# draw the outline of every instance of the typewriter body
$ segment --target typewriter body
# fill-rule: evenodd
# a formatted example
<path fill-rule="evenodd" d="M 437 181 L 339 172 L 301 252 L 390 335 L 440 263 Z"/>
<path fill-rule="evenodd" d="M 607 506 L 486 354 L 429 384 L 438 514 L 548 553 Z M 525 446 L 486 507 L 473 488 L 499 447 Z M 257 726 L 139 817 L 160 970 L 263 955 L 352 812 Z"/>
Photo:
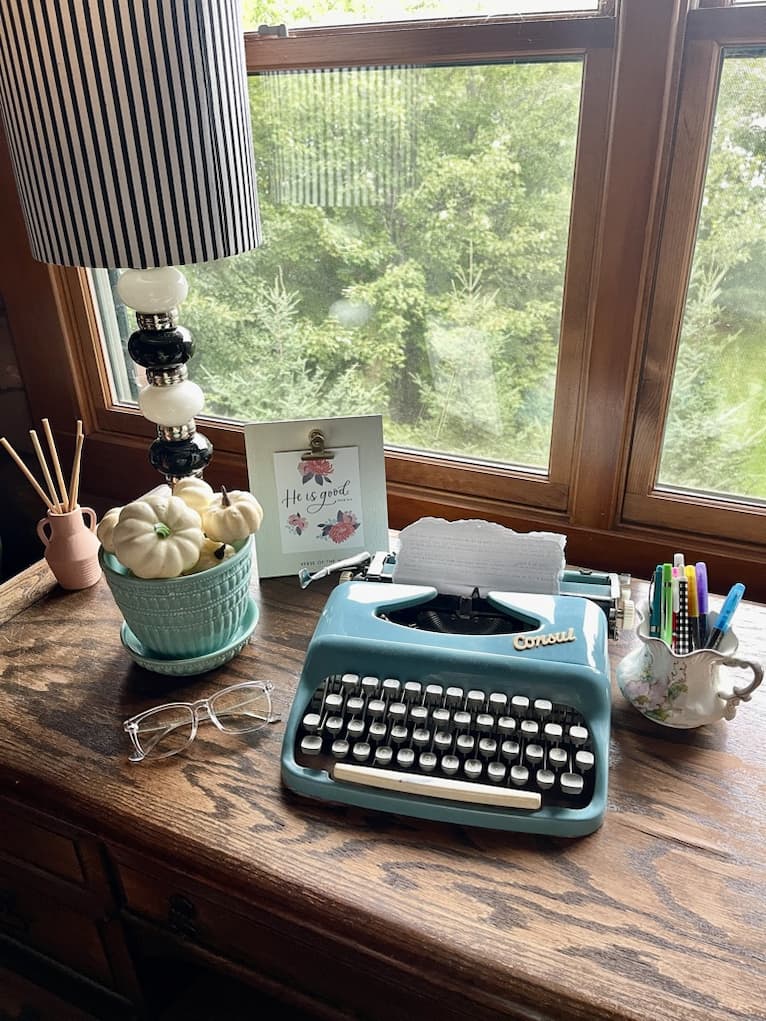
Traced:
<path fill-rule="evenodd" d="M 351 580 L 332 591 L 312 637 L 289 718 L 282 750 L 282 777 L 286 787 L 308 797 L 429 819 L 499 829 L 572 836 L 587 834 L 601 825 L 606 805 L 610 719 L 610 683 L 607 650 L 608 619 L 596 603 L 580 596 L 490 592 L 485 599 L 437 595 L 435 588 L 369 580 Z"/>

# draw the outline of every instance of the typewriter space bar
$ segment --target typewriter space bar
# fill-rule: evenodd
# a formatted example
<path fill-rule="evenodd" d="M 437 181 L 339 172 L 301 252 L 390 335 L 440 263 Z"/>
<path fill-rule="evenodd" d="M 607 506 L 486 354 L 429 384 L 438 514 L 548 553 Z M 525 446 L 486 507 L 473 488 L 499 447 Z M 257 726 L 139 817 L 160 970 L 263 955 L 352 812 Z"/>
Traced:
<path fill-rule="evenodd" d="M 333 778 L 337 780 L 424 797 L 438 798 L 469 803 L 501 807 L 524 809 L 532 811 L 541 808 L 541 797 L 539 793 L 523 790 L 515 790 L 508 788 L 496 788 L 474 782 L 465 782 L 418 774 L 411 774 L 344 763 L 335 763 L 332 772 Z"/>

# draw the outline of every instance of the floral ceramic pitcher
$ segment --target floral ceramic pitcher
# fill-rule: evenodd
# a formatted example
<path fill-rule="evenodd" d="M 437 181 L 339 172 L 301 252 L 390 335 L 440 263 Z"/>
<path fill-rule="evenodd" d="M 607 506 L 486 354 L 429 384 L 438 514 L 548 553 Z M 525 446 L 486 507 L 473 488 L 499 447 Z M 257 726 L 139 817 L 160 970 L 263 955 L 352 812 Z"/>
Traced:
<path fill-rule="evenodd" d="M 739 642 L 732 631 L 727 632 L 717 650 L 702 649 L 683 655 L 675 654 L 662 639 L 649 637 L 649 607 L 645 604 L 639 608 L 640 623 L 636 633 L 639 643 L 617 666 L 616 675 L 620 690 L 636 709 L 648 718 L 665 726 L 688 729 L 724 719 L 733 720 L 740 701 L 749 701 L 752 693 L 763 680 L 763 668 L 759 663 L 734 657 Z M 720 675 L 724 667 L 751 670 L 753 675 L 749 684 L 724 690 L 724 681 Z M 710 617 L 711 627 L 716 617 L 714 612 Z"/>

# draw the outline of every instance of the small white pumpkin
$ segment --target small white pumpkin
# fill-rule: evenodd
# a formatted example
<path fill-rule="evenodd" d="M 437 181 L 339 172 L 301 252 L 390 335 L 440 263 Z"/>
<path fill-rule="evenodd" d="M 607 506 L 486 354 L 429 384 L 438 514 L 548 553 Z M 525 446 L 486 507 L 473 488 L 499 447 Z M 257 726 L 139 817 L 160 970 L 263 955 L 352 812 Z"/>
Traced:
<path fill-rule="evenodd" d="M 263 519 L 263 511 L 261 505 L 253 495 L 246 491 L 236 491 L 227 492 L 223 486 L 220 494 L 215 495 L 202 517 L 204 531 L 209 538 L 222 542 L 235 543 L 243 540 L 259 529 Z"/>
<path fill-rule="evenodd" d="M 144 499 L 149 496 L 160 496 L 166 498 L 173 494 L 170 485 L 166 483 L 158 485 L 140 497 L 140 499 Z"/>
<path fill-rule="evenodd" d="M 197 562 L 204 540 L 199 514 L 178 498 L 153 495 L 133 502 L 122 509 L 112 539 L 115 554 L 123 565 L 140 578 L 170 578 L 178 576 Z"/>
<path fill-rule="evenodd" d="M 116 507 L 109 510 L 104 514 L 97 527 L 96 532 L 97 537 L 106 551 L 110 553 L 114 553 L 113 540 L 113 534 L 115 526 L 118 522 L 122 507 Z"/>
<path fill-rule="evenodd" d="M 214 491 L 210 485 L 199 477 L 187 477 L 178 480 L 173 487 L 173 495 L 181 499 L 201 515 L 213 499 Z"/>
<path fill-rule="evenodd" d="M 232 556 L 235 552 L 234 548 L 230 545 L 221 542 L 206 538 L 203 543 L 197 562 L 190 568 L 183 572 L 184 575 L 196 574 L 219 565 Z"/>

